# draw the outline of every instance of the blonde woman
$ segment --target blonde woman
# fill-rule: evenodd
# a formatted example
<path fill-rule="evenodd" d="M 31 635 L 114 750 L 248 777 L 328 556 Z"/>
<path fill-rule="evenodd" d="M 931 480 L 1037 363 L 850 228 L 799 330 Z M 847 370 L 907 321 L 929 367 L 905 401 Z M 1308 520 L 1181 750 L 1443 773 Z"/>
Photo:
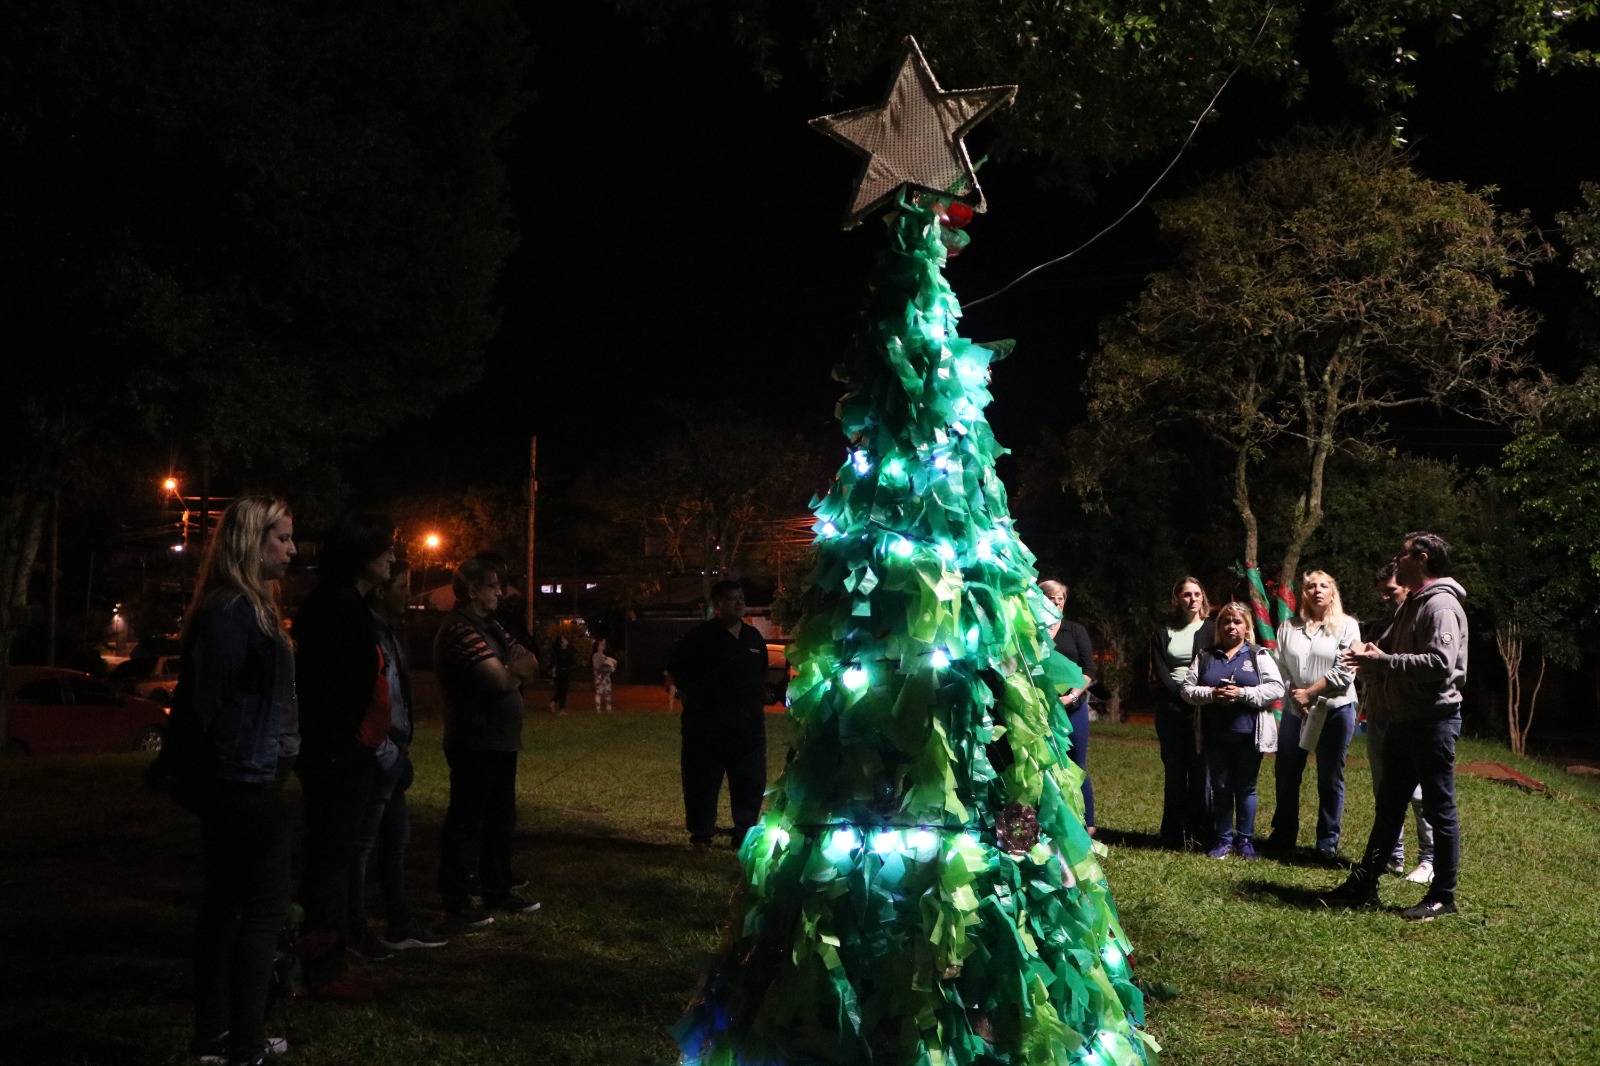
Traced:
<path fill-rule="evenodd" d="M 1315 570 L 1302 575 L 1297 615 L 1281 623 L 1277 631 L 1278 655 L 1289 696 L 1284 702 L 1275 772 L 1276 802 L 1271 835 L 1262 848 L 1270 852 L 1286 852 L 1297 846 L 1301 783 L 1308 754 L 1316 754 L 1318 803 L 1315 849 L 1325 861 L 1334 861 L 1341 834 L 1346 753 L 1355 728 L 1356 702 L 1353 668 L 1341 662 L 1342 653 L 1360 639 L 1358 623 L 1343 612 L 1337 581 L 1325 571 Z"/>
<path fill-rule="evenodd" d="M 197 928 L 195 964 L 196 1054 L 232 1064 L 259 1064 L 288 1045 L 264 1033 L 276 945 L 289 911 L 288 822 L 280 791 L 299 750 L 293 655 L 277 609 L 277 585 L 296 553 L 291 513 L 284 500 L 248 495 L 229 504 L 209 541 L 197 590 L 182 632 L 183 661 L 172 713 L 172 735 L 193 774 L 196 806 L 202 820 L 204 888 Z"/>
<path fill-rule="evenodd" d="M 1253 624 L 1249 607 L 1232 601 L 1219 610 L 1215 620 L 1215 642 L 1197 651 L 1181 687 L 1183 697 L 1201 717 L 1202 749 L 1210 781 L 1215 839 L 1207 857 L 1222 859 L 1232 852 L 1249 861 L 1257 858 L 1253 844 L 1257 802 L 1257 783 L 1263 750 L 1270 750 L 1274 737 L 1262 735 L 1261 712 L 1283 696 L 1284 687 L 1271 656 L 1258 651 L 1248 638 Z"/>
<path fill-rule="evenodd" d="M 1171 591 L 1169 620 L 1151 635 L 1150 656 L 1153 674 L 1163 691 L 1154 716 L 1164 774 L 1163 810 L 1159 833 L 1162 847 L 1180 851 L 1188 844 L 1209 849 L 1213 833 L 1207 768 L 1195 742 L 1194 711 L 1183 699 L 1180 688 L 1196 652 L 1210 645 L 1214 639 L 1213 623 L 1209 620 L 1210 606 L 1204 587 L 1194 576 L 1184 576 L 1175 583 Z"/>

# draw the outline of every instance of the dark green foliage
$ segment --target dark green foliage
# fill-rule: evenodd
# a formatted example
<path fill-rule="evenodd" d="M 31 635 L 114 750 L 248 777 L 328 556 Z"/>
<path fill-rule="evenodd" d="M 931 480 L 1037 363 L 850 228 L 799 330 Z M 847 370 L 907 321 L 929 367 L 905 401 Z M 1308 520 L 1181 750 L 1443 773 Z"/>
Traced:
<path fill-rule="evenodd" d="M 1081 182 L 1100 171 L 1168 149 L 1182 139 L 1228 76 L 1235 69 L 1287 99 L 1300 95 L 1316 67 L 1319 76 L 1367 105 L 1388 110 L 1413 94 L 1412 72 L 1434 51 L 1466 37 L 1483 58 L 1484 75 L 1503 85 L 1529 70 L 1556 70 L 1593 61 L 1582 45 L 1581 25 L 1594 17 L 1594 4 L 1556 8 L 1538 0 L 1447 2 L 1440 0 L 1345 0 L 1329 5 L 1263 4 L 1243 0 L 1156 0 L 1143 2 L 1000 0 L 984 4 L 965 0 L 812 0 L 804 5 L 761 0 L 615 0 L 618 6 L 657 28 L 685 25 L 731 37 L 751 53 L 759 74 L 770 83 L 799 68 L 810 67 L 836 92 L 876 77 L 896 61 L 902 37 L 915 34 L 949 85 L 1019 84 L 1018 103 L 993 122 L 1000 152 L 1019 151 L 1043 157 L 1068 179 Z"/>

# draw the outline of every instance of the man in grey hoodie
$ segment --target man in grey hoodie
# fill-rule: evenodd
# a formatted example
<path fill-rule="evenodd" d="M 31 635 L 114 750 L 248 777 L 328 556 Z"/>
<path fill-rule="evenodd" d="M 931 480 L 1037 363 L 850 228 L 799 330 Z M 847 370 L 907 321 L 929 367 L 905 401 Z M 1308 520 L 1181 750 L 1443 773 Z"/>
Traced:
<path fill-rule="evenodd" d="M 1467 672 L 1467 623 L 1461 602 L 1466 592 L 1451 577 L 1450 545 L 1432 532 L 1408 533 L 1395 560 L 1397 581 L 1408 590 L 1407 598 L 1377 642 L 1353 644 L 1346 655 L 1365 683 L 1379 687 L 1387 724 L 1374 822 L 1363 858 L 1346 882 L 1328 896 L 1331 901 L 1358 904 L 1376 903 L 1378 878 L 1398 841 L 1413 788 L 1421 786 L 1425 817 L 1435 827 L 1434 880 L 1422 902 L 1401 912 L 1406 920 L 1424 921 L 1455 912 L 1460 843 L 1454 784 L 1455 745 L 1461 729 L 1461 699 Z"/>

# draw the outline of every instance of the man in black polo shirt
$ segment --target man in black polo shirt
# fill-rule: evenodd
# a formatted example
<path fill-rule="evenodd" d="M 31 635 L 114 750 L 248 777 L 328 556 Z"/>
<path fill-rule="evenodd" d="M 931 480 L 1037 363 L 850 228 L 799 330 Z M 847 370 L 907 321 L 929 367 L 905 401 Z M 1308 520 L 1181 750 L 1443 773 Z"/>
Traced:
<path fill-rule="evenodd" d="M 746 603 L 739 583 L 725 580 L 712 587 L 713 617 L 683 635 L 669 658 L 668 670 L 683 699 L 681 769 L 687 830 L 695 851 L 708 851 L 715 832 L 722 779 L 726 774 L 734 827 L 733 844 L 737 849 L 760 814 L 766 779 L 764 684 L 767 662 L 765 642 L 758 630 L 742 622 Z"/>

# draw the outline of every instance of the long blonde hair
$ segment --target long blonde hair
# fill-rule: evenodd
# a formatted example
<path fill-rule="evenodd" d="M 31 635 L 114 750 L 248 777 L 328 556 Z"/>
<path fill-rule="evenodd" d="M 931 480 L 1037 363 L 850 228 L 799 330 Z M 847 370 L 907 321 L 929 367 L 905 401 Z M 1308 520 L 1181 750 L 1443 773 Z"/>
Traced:
<path fill-rule="evenodd" d="M 1304 622 L 1311 622 L 1305 611 L 1305 587 L 1307 582 L 1314 577 L 1324 577 L 1331 585 L 1332 595 L 1329 604 L 1321 623 L 1326 629 L 1333 630 L 1339 628 L 1346 616 L 1342 608 L 1342 602 L 1337 581 L 1325 571 L 1313 570 L 1302 574 L 1299 591 L 1299 602 L 1297 608 L 1297 616 Z"/>
<path fill-rule="evenodd" d="M 279 522 L 292 516 L 288 503 L 280 498 L 264 496 L 243 496 L 236 499 L 224 510 L 217 528 L 208 540 L 195 593 L 184 623 L 182 639 L 184 646 L 189 644 L 191 627 L 206 596 L 215 589 L 228 589 L 245 598 L 252 605 L 259 628 L 269 636 L 278 636 L 277 582 L 266 579 L 262 574 L 261 555 L 268 531 Z"/>

